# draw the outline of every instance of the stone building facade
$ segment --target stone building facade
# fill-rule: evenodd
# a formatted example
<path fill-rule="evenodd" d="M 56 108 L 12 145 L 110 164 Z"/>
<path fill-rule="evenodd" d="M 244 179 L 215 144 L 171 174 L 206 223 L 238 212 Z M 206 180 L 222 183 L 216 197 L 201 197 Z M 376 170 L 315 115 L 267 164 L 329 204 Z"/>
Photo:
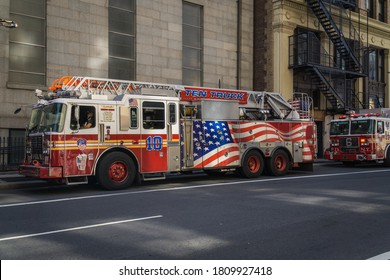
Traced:
<path fill-rule="evenodd" d="M 357 112 L 361 109 L 380 107 L 390 107 L 389 73 L 390 59 L 389 53 L 390 47 L 390 13 L 389 0 L 322 0 L 318 1 L 304 0 L 268 0 L 254 2 L 255 15 L 254 24 L 254 86 L 255 90 L 265 88 L 269 91 L 281 92 L 286 98 L 291 98 L 294 91 L 308 93 L 313 99 L 315 118 L 317 124 L 319 156 L 321 156 L 328 145 L 329 133 L 327 124 L 334 118 L 352 109 Z M 336 37 L 333 42 L 331 37 L 323 27 L 323 23 L 332 25 L 333 29 L 328 29 L 329 33 L 339 30 L 346 43 L 346 47 L 352 54 L 360 46 L 354 55 L 358 56 L 359 66 L 352 70 L 347 69 L 347 63 L 345 58 L 340 58 L 340 51 L 335 46 L 340 43 Z M 319 9 L 318 3 L 324 4 L 325 11 Z M 318 77 L 315 73 L 323 75 Z"/>
<path fill-rule="evenodd" d="M 36 101 L 34 93 L 35 88 L 44 90 L 58 77 L 69 75 L 127 79 L 152 82 L 195 85 L 226 88 L 262 90 L 280 92 L 288 99 L 292 98 L 294 91 L 304 92 L 313 98 L 315 118 L 318 126 L 319 157 L 325 148 L 328 136 L 327 125 L 331 119 L 347 110 L 377 107 L 390 107 L 389 89 L 390 9 L 388 0 L 267 0 L 261 1 L 245 0 L 76 0 L 0 0 L 0 17 L 13 19 L 18 22 L 19 27 L 15 29 L 0 28 L 0 137 L 21 136 L 30 114 L 28 105 Z M 350 24 L 358 30 L 358 41 L 365 47 L 359 60 L 363 63 L 357 72 L 345 72 L 345 58 L 341 58 L 311 6 L 319 3 L 328 5 L 335 27 L 341 30 L 350 46 L 359 44 L 351 34 Z M 313 74 L 313 67 L 307 59 L 312 59 L 316 53 L 328 59 L 327 68 L 332 63 L 342 65 L 328 77 L 328 85 L 332 84 L 332 89 L 318 86 L 324 82 Z M 306 49 L 310 42 L 318 48 L 310 53 Z M 26 109 L 14 116 L 14 110 L 21 105 Z M 341 100 L 335 100 L 333 91 L 342 95 Z M 336 2 L 341 3 L 342 9 L 337 7 Z M 335 77 L 341 73 L 345 78 Z"/>
<path fill-rule="evenodd" d="M 177 84 L 189 83 L 202 86 L 213 87 L 253 89 L 253 0 L 185 0 L 153 0 L 148 1 L 130 0 L 0 0 L 0 17 L 15 20 L 19 28 L 13 29 L 0 28 L 0 137 L 22 135 L 30 114 L 29 104 L 36 102 L 34 89 L 46 90 L 54 79 L 66 75 L 132 79 L 140 81 Z M 14 116 L 14 110 L 21 105 L 26 109 Z M 191 79 L 193 73 L 198 79 Z M 131 70 L 125 70 L 130 65 Z"/>

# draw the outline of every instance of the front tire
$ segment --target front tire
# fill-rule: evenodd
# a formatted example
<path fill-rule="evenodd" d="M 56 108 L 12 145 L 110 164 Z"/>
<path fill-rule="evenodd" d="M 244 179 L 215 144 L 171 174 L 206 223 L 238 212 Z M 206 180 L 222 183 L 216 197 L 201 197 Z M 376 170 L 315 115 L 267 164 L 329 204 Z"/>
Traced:
<path fill-rule="evenodd" d="M 260 152 L 259 152 L 255 150 L 250 150 L 245 156 L 242 162 L 242 166 L 238 169 L 241 175 L 247 178 L 254 178 L 259 177 L 262 173 L 264 169 L 264 161 L 263 157 Z"/>
<path fill-rule="evenodd" d="M 134 181 L 136 173 L 135 166 L 133 160 L 127 155 L 121 152 L 112 152 L 103 157 L 100 162 L 96 171 L 96 175 L 98 183 L 103 189 L 110 190 L 118 190 L 130 187 Z"/>

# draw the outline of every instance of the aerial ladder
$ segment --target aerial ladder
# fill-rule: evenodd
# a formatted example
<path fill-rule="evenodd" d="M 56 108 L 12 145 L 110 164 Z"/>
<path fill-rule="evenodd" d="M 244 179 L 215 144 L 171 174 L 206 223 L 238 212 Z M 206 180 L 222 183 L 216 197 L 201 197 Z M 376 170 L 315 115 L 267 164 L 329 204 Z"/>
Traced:
<path fill-rule="evenodd" d="M 90 98 L 95 95 L 114 95 L 137 94 L 142 94 L 142 89 L 157 89 L 173 92 L 176 97 L 180 98 L 181 93 L 186 90 L 186 86 L 169 84 L 143 82 L 101 78 L 77 76 L 64 76 L 55 80 L 49 88 L 50 91 L 46 98 L 50 99 L 62 96 L 80 98 Z M 244 91 L 247 96 L 247 102 L 262 110 L 268 109 L 273 111 L 274 117 L 281 119 L 299 119 L 303 116 L 308 119 L 310 114 L 307 109 L 303 115 L 292 103 L 287 101 L 280 93 L 261 91 Z M 298 98 L 302 105 L 303 100 L 307 100 L 307 96 Z"/>

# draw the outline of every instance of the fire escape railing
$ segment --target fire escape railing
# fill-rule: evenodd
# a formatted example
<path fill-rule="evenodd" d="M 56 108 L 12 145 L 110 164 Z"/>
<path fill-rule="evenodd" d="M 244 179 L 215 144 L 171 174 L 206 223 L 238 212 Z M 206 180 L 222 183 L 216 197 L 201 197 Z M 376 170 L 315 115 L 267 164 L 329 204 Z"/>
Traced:
<path fill-rule="evenodd" d="M 334 112 L 354 109 L 356 104 L 359 102 L 357 96 L 351 87 L 347 87 L 347 85 L 351 80 L 347 79 L 347 76 L 351 73 L 343 69 L 343 65 L 336 63 L 337 59 L 332 55 L 330 55 L 322 45 L 315 33 L 311 32 L 303 32 L 289 37 L 289 68 L 302 68 L 310 76 L 312 83 L 326 98 L 331 107 L 329 109 Z"/>
<path fill-rule="evenodd" d="M 332 84 L 332 79 L 330 76 L 332 69 L 342 67 L 338 65 L 337 66 L 335 58 L 326 51 L 322 46 L 319 39 L 317 37 L 312 31 L 295 35 L 289 37 L 290 50 L 289 65 L 291 68 L 302 67 L 307 67 L 306 72 L 310 75 L 312 82 L 318 86 L 318 90 L 323 94 L 334 109 L 344 106 L 344 97 L 335 90 Z"/>
<path fill-rule="evenodd" d="M 360 53 L 356 51 L 355 45 L 360 45 L 360 43 L 353 43 L 352 47 L 347 39 L 352 39 L 349 35 L 348 38 L 345 37 L 343 31 L 338 26 L 334 20 L 331 13 L 332 9 L 332 4 L 327 4 L 322 0 L 307 0 L 308 5 L 314 14 L 317 18 L 330 39 L 340 55 L 344 61 L 347 69 L 354 72 L 362 72 L 362 65 L 360 60 L 360 56 L 355 55 Z M 355 35 L 355 30 L 353 27 L 351 34 L 354 40 L 356 40 Z M 342 3 L 339 1 L 332 1 L 338 4 Z M 340 11 L 345 10 L 340 7 Z M 352 28 L 352 24 L 350 27 Z"/>
<path fill-rule="evenodd" d="M 359 33 L 352 24 L 351 12 L 346 12 L 356 8 L 356 0 L 307 0 L 308 6 L 316 17 L 323 28 L 333 46 L 330 50 L 334 49 L 334 55 L 330 55 L 324 48 L 315 33 L 309 31 L 299 34 L 294 35 L 290 37 L 289 64 L 289 68 L 300 68 L 310 75 L 312 82 L 316 86 L 320 93 L 326 97 L 328 103 L 327 110 L 334 112 L 340 112 L 353 109 L 359 109 L 361 103 L 357 95 L 354 91 L 354 83 L 357 78 L 366 76 L 364 65 L 365 61 L 364 57 L 365 53 L 364 46 Z M 339 26 L 335 23 L 337 19 Z"/>
<path fill-rule="evenodd" d="M 356 8 L 357 5 L 357 1 L 355 0 L 324 0 L 324 2 L 331 2 L 335 4 L 337 4 L 341 6 L 346 9 L 351 9 Z"/>

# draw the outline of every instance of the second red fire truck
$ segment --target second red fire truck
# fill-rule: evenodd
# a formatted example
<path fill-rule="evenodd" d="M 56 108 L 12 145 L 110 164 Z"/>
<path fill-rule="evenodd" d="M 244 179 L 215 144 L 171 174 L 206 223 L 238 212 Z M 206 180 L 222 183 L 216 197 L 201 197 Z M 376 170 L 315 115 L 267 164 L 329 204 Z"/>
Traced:
<path fill-rule="evenodd" d="M 82 184 L 93 178 L 105 189 L 119 189 L 130 187 L 136 179 L 150 180 L 164 178 L 166 173 L 200 170 L 212 173 L 218 172 L 235 171 L 248 178 L 258 177 L 264 172 L 271 175 L 283 175 L 291 168 L 312 169 L 316 146 L 316 135 L 315 126 L 310 114 L 311 99 L 303 94 L 295 95 L 294 104 L 304 111 L 298 111 L 278 93 L 259 92 L 182 86 L 84 77 L 70 77 L 66 76 L 55 81 L 47 94 L 36 91 L 40 101 L 33 107 L 31 119 L 27 130 L 25 163 L 20 167 L 20 173 L 27 176 L 62 181 L 68 184 Z"/>
<path fill-rule="evenodd" d="M 331 121 L 330 126 L 330 147 L 326 150 L 325 155 L 326 159 L 342 162 L 347 165 L 352 165 L 359 162 L 375 162 L 382 163 L 387 166 L 390 166 L 390 109 L 381 108 L 379 109 L 373 109 L 361 110 L 360 114 L 352 114 L 340 116 L 339 119 Z"/>

